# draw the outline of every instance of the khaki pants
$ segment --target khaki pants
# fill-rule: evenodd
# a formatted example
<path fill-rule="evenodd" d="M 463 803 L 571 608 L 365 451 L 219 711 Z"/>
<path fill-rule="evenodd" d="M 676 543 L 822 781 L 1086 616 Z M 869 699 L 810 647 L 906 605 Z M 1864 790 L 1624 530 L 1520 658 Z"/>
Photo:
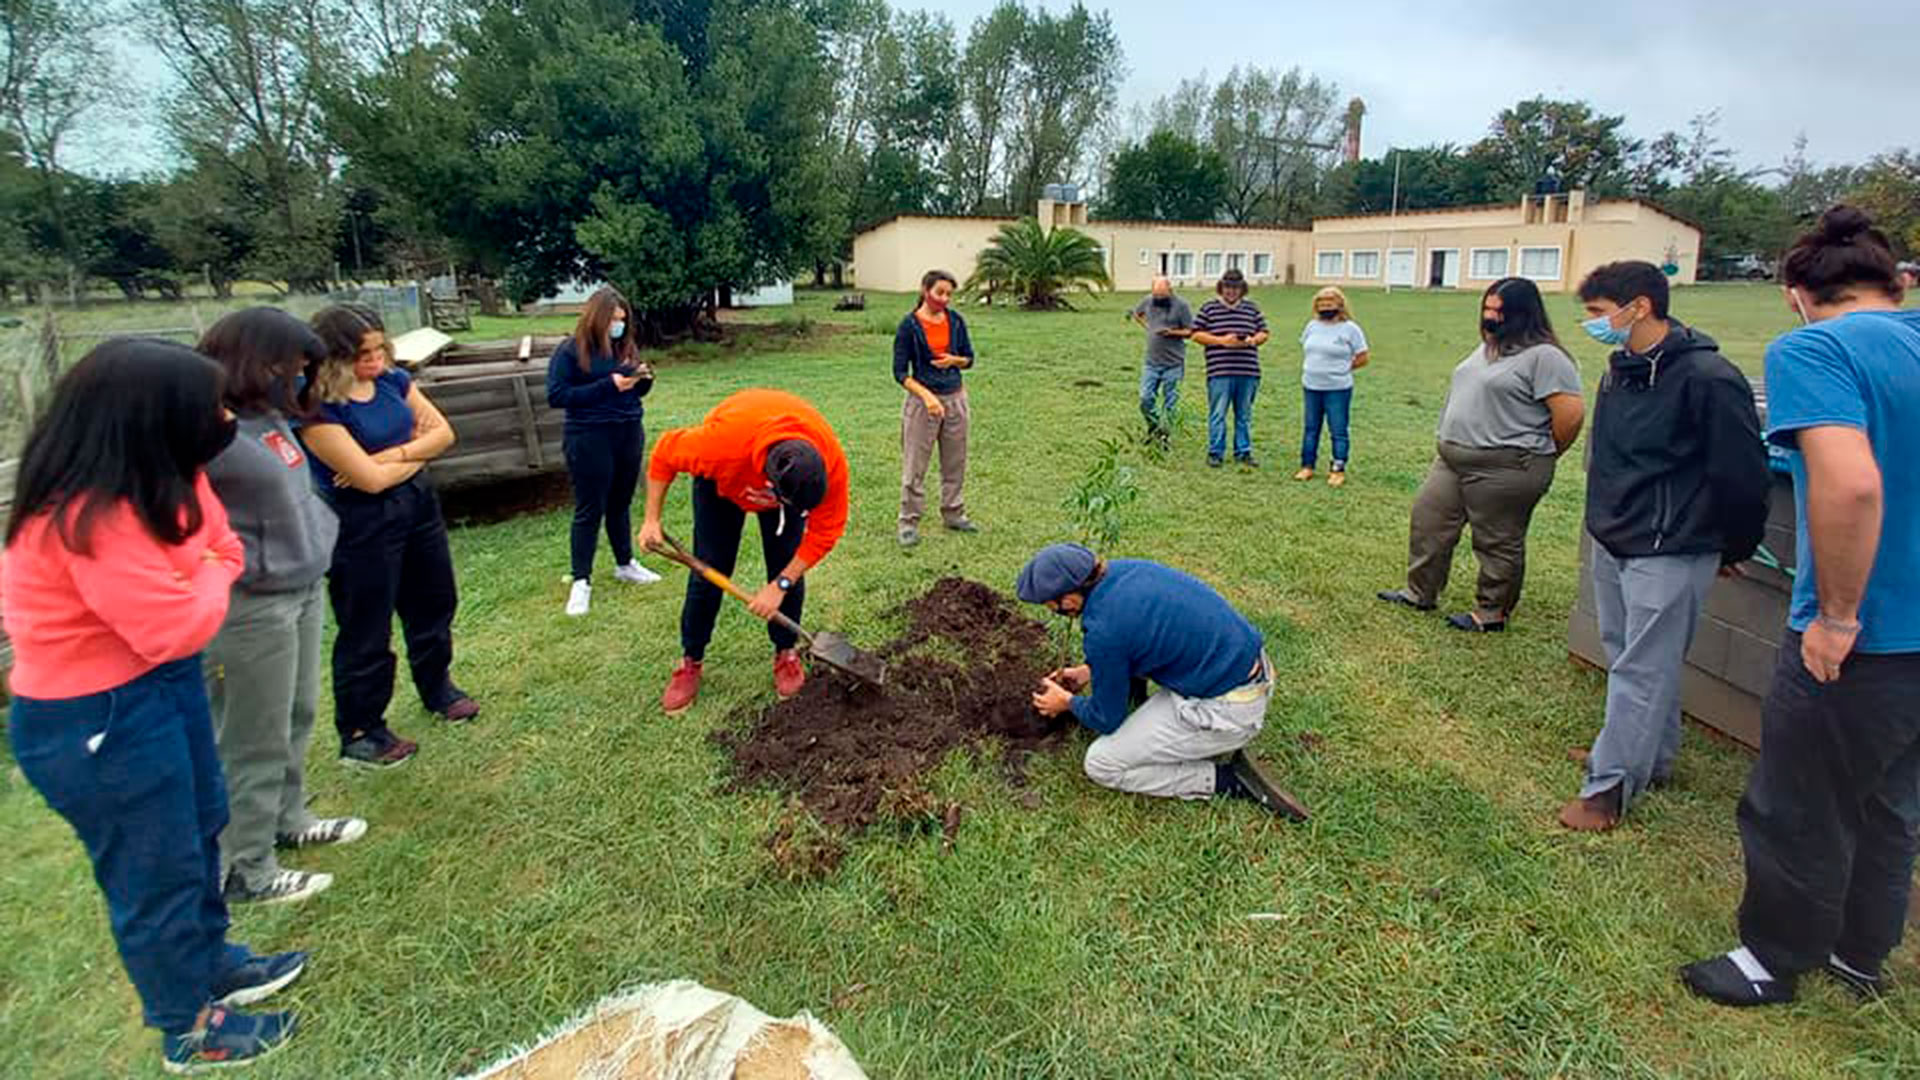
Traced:
<path fill-rule="evenodd" d="M 1263 653 L 1260 676 L 1226 694 L 1210 699 L 1187 698 L 1163 688 L 1130 714 L 1116 731 L 1093 740 L 1084 757 L 1084 773 L 1096 784 L 1115 790 L 1161 797 L 1204 799 L 1215 795 L 1215 758 L 1246 746 L 1261 730 L 1272 690 L 1271 665 Z"/>
<path fill-rule="evenodd" d="M 1525 539 L 1534 509 L 1550 488 L 1558 458 L 1515 448 L 1476 448 L 1441 441 L 1437 457 L 1412 506 L 1408 592 L 1421 605 L 1434 605 L 1447 584 L 1454 550 L 1464 526 L 1472 527 L 1472 547 L 1480 565 L 1475 610 L 1483 621 L 1502 621 L 1518 606 L 1525 573 Z"/>
<path fill-rule="evenodd" d="M 966 391 L 962 389 L 951 394 L 937 395 L 946 413 L 942 419 L 933 419 L 919 395 L 907 393 L 903 405 L 901 427 L 903 463 L 901 508 L 898 522 L 902 526 L 918 525 L 925 503 L 925 477 L 937 442 L 941 477 L 941 512 L 943 521 L 952 524 L 965 519 L 963 487 L 965 477 L 970 416 Z"/>

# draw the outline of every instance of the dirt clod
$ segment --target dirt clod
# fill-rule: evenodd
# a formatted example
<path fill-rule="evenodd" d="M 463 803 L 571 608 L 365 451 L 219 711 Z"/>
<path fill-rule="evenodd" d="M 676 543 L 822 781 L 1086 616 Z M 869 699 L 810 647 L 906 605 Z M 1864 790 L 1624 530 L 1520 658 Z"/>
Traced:
<path fill-rule="evenodd" d="M 717 731 L 711 738 L 733 758 L 726 789 L 740 791 L 767 787 L 789 792 L 814 821 L 812 830 L 787 815 L 767 843 L 790 878 L 828 873 L 845 853 L 844 842 L 823 842 L 827 836 L 842 838 L 886 818 L 906 831 L 937 833 L 950 851 L 964 811 L 928 793 L 921 780 L 955 750 L 998 744 L 1008 780 L 1019 783 L 1026 755 L 1061 745 L 1071 728 L 1071 717 L 1046 720 L 1031 709 L 1031 693 L 1054 663 L 1046 627 L 1021 613 L 1007 597 L 980 583 L 949 576 L 904 606 L 908 626 L 899 638 L 877 650 L 890 664 L 885 690 L 856 685 L 817 669 L 798 696 L 765 709 L 747 727 Z"/>

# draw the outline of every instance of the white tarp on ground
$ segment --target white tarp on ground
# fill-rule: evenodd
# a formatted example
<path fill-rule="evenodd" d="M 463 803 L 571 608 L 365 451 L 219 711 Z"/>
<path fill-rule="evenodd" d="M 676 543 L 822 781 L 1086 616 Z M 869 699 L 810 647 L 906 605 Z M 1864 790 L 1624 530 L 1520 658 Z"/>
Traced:
<path fill-rule="evenodd" d="M 533 1046 L 463 1080 L 866 1080 L 866 1075 L 837 1036 L 805 1012 L 784 1021 L 771 1018 L 743 1000 L 688 980 L 643 986 L 608 999 Z"/>

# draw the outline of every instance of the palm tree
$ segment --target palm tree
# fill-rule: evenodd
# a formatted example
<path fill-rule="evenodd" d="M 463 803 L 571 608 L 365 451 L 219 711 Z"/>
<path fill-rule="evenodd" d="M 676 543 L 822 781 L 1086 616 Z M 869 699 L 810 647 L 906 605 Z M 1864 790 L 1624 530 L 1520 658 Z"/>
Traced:
<path fill-rule="evenodd" d="M 1027 218 L 1005 225 L 978 257 L 975 269 L 963 291 L 991 300 L 996 293 L 1010 293 L 1019 297 L 1021 306 L 1030 310 L 1072 309 L 1064 294 L 1076 289 L 1091 294 L 1099 287 L 1112 287 L 1102 252 L 1093 238 L 1071 227 L 1043 228 L 1035 218 Z"/>

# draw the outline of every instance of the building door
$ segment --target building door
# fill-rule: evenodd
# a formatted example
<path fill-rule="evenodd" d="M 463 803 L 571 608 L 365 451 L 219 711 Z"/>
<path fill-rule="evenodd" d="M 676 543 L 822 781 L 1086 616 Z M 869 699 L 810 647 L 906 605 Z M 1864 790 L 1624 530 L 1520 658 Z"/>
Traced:
<path fill-rule="evenodd" d="M 1171 253 L 1167 251 L 1162 251 L 1158 253 L 1158 275 L 1164 277 L 1170 275 L 1170 263 Z"/>
<path fill-rule="evenodd" d="M 1389 250 L 1387 257 L 1387 285 L 1410 287 L 1415 284 L 1416 252 L 1411 249 Z"/>
<path fill-rule="evenodd" d="M 1439 288 L 1455 288 L 1459 285 L 1460 263 L 1460 254 L 1458 249 L 1440 249 L 1431 252 L 1431 260 L 1429 286 Z"/>

